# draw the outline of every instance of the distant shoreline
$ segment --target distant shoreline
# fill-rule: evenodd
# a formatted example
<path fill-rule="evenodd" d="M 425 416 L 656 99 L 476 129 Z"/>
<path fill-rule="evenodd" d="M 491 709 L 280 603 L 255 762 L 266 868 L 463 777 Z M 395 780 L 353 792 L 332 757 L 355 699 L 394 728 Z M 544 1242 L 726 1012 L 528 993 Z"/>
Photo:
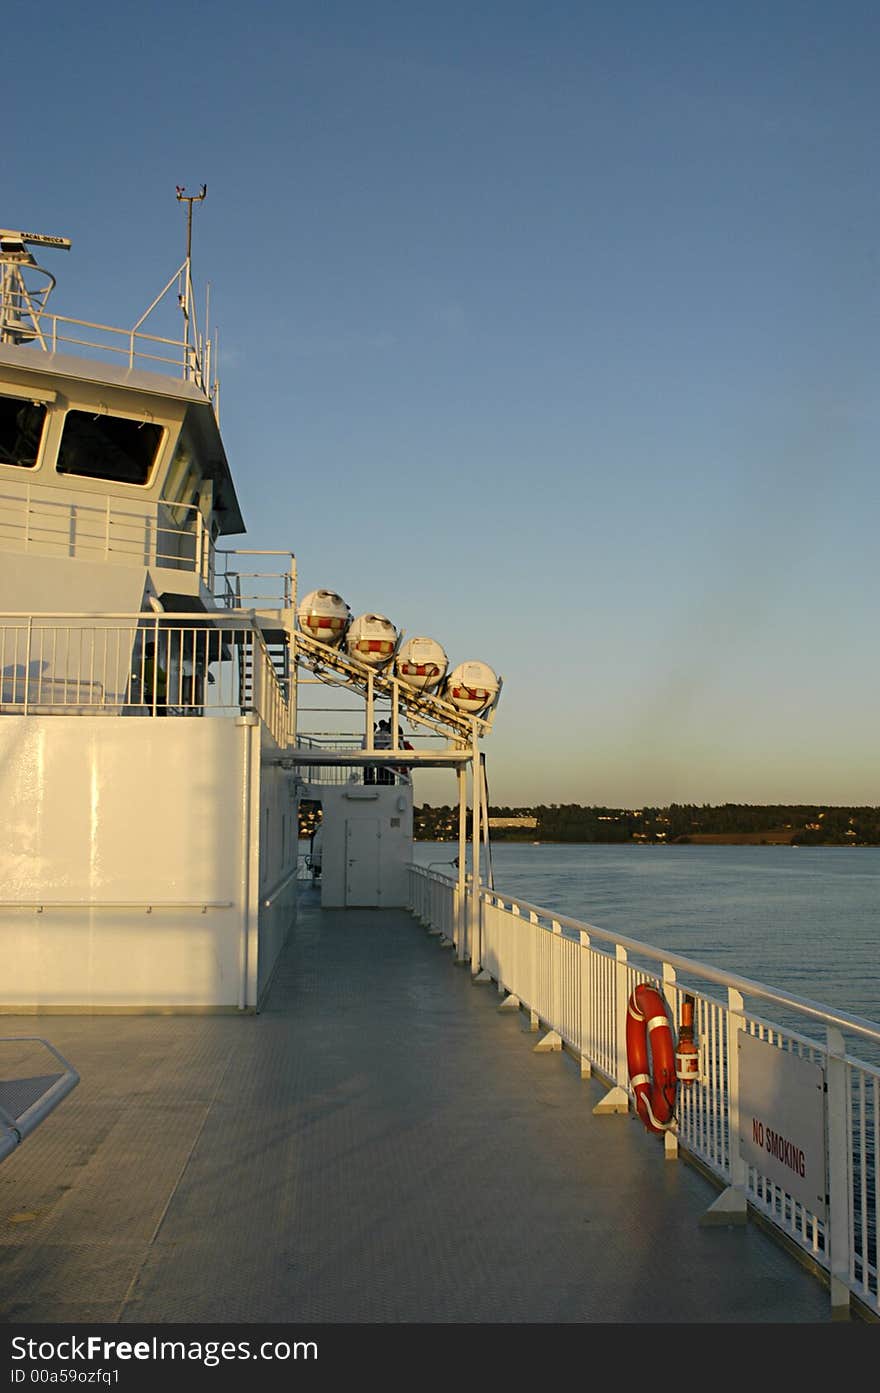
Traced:
<path fill-rule="evenodd" d="M 760 846 L 764 845 L 847 845 L 880 846 L 880 807 L 724 804 L 715 806 L 672 803 L 666 807 L 620 808 L 574 804 L 555 804 L 522 808 L 490 805 L 488 809 L 488 835 L 492 842 L 598 844 L 602 845 L 635 844 Z M 455 841 L 459 830 L 456 810 L 446 804 L 438 808 L 427 805 L 414 808 L 414 829 L 417 839 L 429 840 L 439 837 Z"/>
<path fill-rule="evenodd" d="M 703 834 L 667 841 L 663 839 L 651 840 L 591 840 L 587 841 L 540 839 L 520 837 L 499 837 L 489 838 L 492 846 L 511 845 L 584 846 L 633 847 L 708 846 L 787 846 L 799 849 L 868 849 L 880 846 L 879 842 L 835 842 L 797 843 L 788 838 L 762 837 L 758 834 Z M 416 844 L 457 846 L 458 838 L 426 838 L 415 838 Z"/>

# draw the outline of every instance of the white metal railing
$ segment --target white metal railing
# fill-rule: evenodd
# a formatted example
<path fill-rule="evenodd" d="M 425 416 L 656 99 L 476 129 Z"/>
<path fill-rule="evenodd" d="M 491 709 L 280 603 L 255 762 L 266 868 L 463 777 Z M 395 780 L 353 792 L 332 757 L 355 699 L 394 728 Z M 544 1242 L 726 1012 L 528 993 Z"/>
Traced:
<path fill-rule="evenodd" d="M 127 901 L 76 899 L 53 899 L 44 897 L 36 900 L 12 900 L 0 899 L 0 909 L 29 909 L 40 915 L 48 910 L 65 909 L 96 911 L 113 910 L 135 910 L 150 914 L 157 910 L 190 910 L 205 915 L 209 909 L 225 909 L 234 907 L 235 901 L 203 900 L 150 900 Z"/>
<path fill-rule="evenodd" d="M 49 352 L 57 352 L 59 348 L 87 349 L 121 361 L 129 368 L 145 366 L 165 372 L 169 370 L 198 386 L 208 395 L 211 382 L 211 360 L 216 346 L 199 332 L 189 262 L 185 260 L 131 329 L 48 312 L 45 308 L 45 297 L 28 294 L 20 279 L 4 275 L 0 287 L 0 339 L 16 343 L 32 343 Z M 184 313 L 184 339 L 145 332 L 143 325 L 163 301 L 168 303 L 172 289 L 176 290 L 177 304 Z M 34 272 L 43 270 L 34 266 Z"/>
<path fill-rule="evenodd" d="M 220 614 L 194 622 L 191 614 L 163 615 L 0 615 L 0 714 L 34 715 L 189 716 L 257 713 L 280 748 L 288 744 L 288 706 L 260 627 Z"/>
<path fill-rule="evenodd" d="M 209 377 L 210 344 L 202 345 L 201 353 L 196 345 L 177 339 L 145 332 L 140 326 L 143 317 L 134 328 L 126 329 L 47 312 L 40 315 L 39 328 L 32 332 L 32 338 L 48 351 L 55 352 L 61 347 L 103 353 L 122 361 L 130 368 L 145 366 L 164 371 L 170 370 L 204 389 Z"/>
<path fill-rule="evenodd" d="M 411 784 L 409 767 L 365 767 L 342 764 L 317 765 L 310 764 L 301 766 L 301 776 L 306 784 L 336 786 L 346 784 Z M 298 734 L 296 742 L 297 749 L 325 752 L 329 754 L 360 755 L 364 749 L 364 740 L 355 736 L 330 736 Z"/>
<path fill-rule="evenodd" d="M 109 497 L 93 504 L 84 501 L 83 496 L 63 497 L 60 492 L 32 483 L 29 479 L 17 480 L 4 479 L 0 493 L 0 548 L 106 562 L 130 561 L 145 566 L 154 566 L 197 573 L 212 594 L 215 582 L 215 547 L 199 507 L 160 501 L 157 505 L 146 502 L 139 508 Z"/>
<path fill-rule="evenodd" d="M 661 950 L 482 887 L 475 902 L 468 884 L 466 904 L 459 906 L 457 882 L 433 869 L 410 867 L 410 910 L 456 944 L 459 957 L 468 957 L 531 1013 L 533 1025 L 546 1024 L 581 1061 L 584 1074 L 596 1073 L 632 1101 L 625 1040 L 627 1004 L 636 984 L 651 980 L 663 994 L 676 1022 L 685 993 L 695 1000 L 700 1073 L 697 1083 L 679 1086 L 673 1145 L 681 1147 L 803 1252 L 828 1276 L 832 1303 L 839 1307 L 852 1296 L 874 1315 L 880 1315 L 878 1283 L 878 1139 L 880 1135 L 880 1026 L 864 1019 Z M 740 1154 L 739 1031 L 822 1070 L 827 1186 L 825 1212 L 813 1211 L 786 1188 Z M 862 1053 L 876 1056 L 876 1063 L 859 1057 L 844 1042 L 856 1038 Z"/>
<path fill-rule="evenodd" d="M 337 786 L 350 783 L 363 783 L 363 769 L 341 765 L 328 765 L 326 766 L 311 766 L 301 769 L 301 776 L 306 784 Z M 296 743 L 298 748 L 312 750 L 325 750 L 329 752 L 351 752 L 360 747 L 362 743 L 352 738 L 344 741 L 332 740 L 322 740 L 321 738 L 298 734 Z"/>
<path fill-rule="evenodd" d="M 214 591 L 217 603 L 228 609 L 283 610 L 291 608 L 295 602 L 295 555 L 288 551 L 272 550 L 218 549 Z M 286 557 L 289 564 L 280 572 L 274 562 L 270 569 L 257 569 L 260 557 Z"/>

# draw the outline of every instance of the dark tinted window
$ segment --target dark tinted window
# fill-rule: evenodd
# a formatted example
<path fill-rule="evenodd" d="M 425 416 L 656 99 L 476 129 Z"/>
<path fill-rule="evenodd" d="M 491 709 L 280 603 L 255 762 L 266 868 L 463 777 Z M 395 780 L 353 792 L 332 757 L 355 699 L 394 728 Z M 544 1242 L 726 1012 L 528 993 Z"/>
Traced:
<path fill-rule="evenodd" d="M 0 395 L 0 463 L 32 468 L 36 462 L 47 411 L 46 406 L 22 399 Z"/>
<path fill-rule="evenodd" d="M 147 483 L 162 438 L 162 427 L 152 423 L 81 411 L 69 411 L 66 416 L 57 465 L 58 472 L 112 481 L 142 485 Z"/>

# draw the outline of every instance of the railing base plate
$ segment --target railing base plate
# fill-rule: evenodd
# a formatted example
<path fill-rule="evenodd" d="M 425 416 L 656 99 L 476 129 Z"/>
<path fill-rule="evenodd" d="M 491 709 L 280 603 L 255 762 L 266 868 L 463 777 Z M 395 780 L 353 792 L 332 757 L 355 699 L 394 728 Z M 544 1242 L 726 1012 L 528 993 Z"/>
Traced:
<path fill-rule="evenodd" d="M 629 1096 L 623 1088 L 615 1085 L 592 1110 L 593 1115 L 627 1114 L 629 1110 Z"/>
<path fill-rule="evenodd" d="M 747 1220 L 747 1207 L 745 1196 L 733 1187 L 728 1187 L 718 1197 L 705 1213 L 699 1219 L 699 1226 L 724 1226 L 731 1227 L 745 1224 Z"/>

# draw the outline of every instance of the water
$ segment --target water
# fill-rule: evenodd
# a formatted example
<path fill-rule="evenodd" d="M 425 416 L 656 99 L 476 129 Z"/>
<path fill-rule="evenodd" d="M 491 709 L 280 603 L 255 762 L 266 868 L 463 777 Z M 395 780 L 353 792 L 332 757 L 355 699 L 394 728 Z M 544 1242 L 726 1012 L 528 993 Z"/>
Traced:
<path fill-rule="evenodd" d="M 622 846 L 497 843 L 490 850 L 496 888 L 562 914 L 880 1023 L 880 848 L 815 848 L 719 846 Z M 414 860 L 453 876 L 457 843 L 415 843 Z M 856 1053 L 874 1055 L 867 1046 Z"/>

